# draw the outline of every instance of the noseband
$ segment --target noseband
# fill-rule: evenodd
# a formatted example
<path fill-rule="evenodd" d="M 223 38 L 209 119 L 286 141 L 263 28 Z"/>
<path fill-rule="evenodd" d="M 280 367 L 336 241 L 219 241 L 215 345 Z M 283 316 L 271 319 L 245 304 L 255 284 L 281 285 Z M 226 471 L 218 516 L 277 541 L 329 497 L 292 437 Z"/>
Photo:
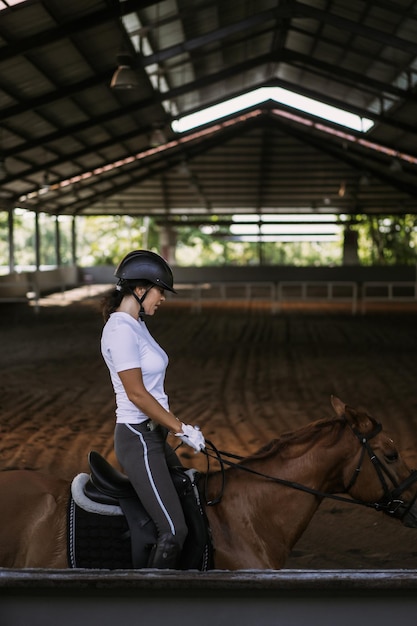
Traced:
<path fill-rule="evenodd" d="M 365 435 L 356 429 L 349 423 L 351 430 L 361 444 L 361 452 L 358 464 L 345 491 L 349 492 L 354 485 L 361 471 L 364 459 L 367 454 L 376 472 L 382 487 L 384 494 L 380 501 L 374 504 L 374 508 L 383 512 L 396 518 L 403 519 L 410 510 L 417 499 L 417 492 L 407 505 L 400 497 L 404 491 L 408 489 L 413 483 L 417 481 L 417 470 L 412 470 L 407 478 L 399 484 L 392 474 L 378 458 L 369 442 L 372 439 L 381 432 L 383 426 L 379 423 L 375 423 L 375 427 L 369 434 Z M 387 479 L 392 483 L 393 489 L 389 488 Z"/>

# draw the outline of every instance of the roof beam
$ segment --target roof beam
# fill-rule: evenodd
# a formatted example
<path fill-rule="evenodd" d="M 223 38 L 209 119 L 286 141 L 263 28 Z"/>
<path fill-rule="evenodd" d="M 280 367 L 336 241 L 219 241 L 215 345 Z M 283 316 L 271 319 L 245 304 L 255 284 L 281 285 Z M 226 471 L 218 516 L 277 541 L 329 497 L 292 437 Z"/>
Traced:
<path fill-rule="evenodd" d="M 270 54 L 265 54 L 222 71 L 209 76 L 203 77 L 191 82 L 162 93 L 156 92 L 150 97 L 130 103 L 106 113 L 80 123 L 40 137 L 33 141 L 26 141 L 19 145 L 2 153 L 4 158 L 16 155 L 27 150 L 41 145 L 43 146 L 50 142 L 54 142 L 66 136 L 70 136 L 116 119 L 123 116 L 135 113 L 137 114 L 139 109 L 149 107 L 158 103 L 169 100 L 223 80 L 226 80 L 240 73 L 257 67 L 267 62 L 270 58 Z"/>
<path fill-rule="evenodd" d="M 169 47 L 147 56 L 141 57 L 141 61 L 144 67 L 155 64 L 159 64 L 185 53 L 190 52 L 215 42 L 222 41 L 229 36 L 248 29 L 268 21 L 274 21 L 278 18 L 287 18 L 291 13 L 288 9 L 288 5 L 285 4 L 274 9 L 257 13 L 243 20 L 238 21 L 200 36 Z"/>
<path fill-rule="evenodd" d="M 349 146 L 349 150 L 345 150 L 343 146 L 339 143 L 328 141 L 324 141 L 320 138 L 295 127 L 274 117 L 270 119 L 283 131 L 305 143 L 335 159 L 343 162 L 359 171 L 367 171 L 383 183 L 387 184 L 394 188 L 417 199 L 417 183 L 413 184 L 406 181 L 402 181 L 394 174 L 389 171 L 389 168 L 382 165 L 374 158 L 357 153 L 357 149 L 355 144 Z"/>
<path fill-rule="evenodd" d="M 139 183 L 164 173 L 175 167 L 179 166 L 184 160 L 184 155 L 188 162 L 200 155 L 237 136 L 242 133 L 242 124 L 246 128 L 250 128 L 258 124 L 258 117 L 224 129 L 202 141 L 198 141 L 193 145 L 178 144 L 169 154 L 160 153 L 147 159 L 142 159 L 135 167 L 131 167 L 127 172 L 131 179 L 123 183 L 114 185 L 111 189 L 94 194 L 94 200 L 90 198 L 77 200 L 71 205 L 77 214 L 100 199 L 115 195 L 130 188 Z M 120 170 L 116 170 L 106 176 L 106 182 L 110 182 L 120 175 Z M 92 189 L 101 181 L 93 178 L 90 184 L 83 184 L 83 189 Z M 36 203 L 38 210 L 42 210 L 42 203 L 38 197 Z M 203 195 L 200 199 L 206 203 L 207 210 L 209 210 L 209 204 Z M 33 208 L 30 202 L 25 205 L 28 209 Z M 62 212 L 69 207 L 63 207 L 57 213 Z M 135 175 L 135 171 L 139 171 L 139 176 Z"/>
<path fill-rule="evenodd" d="M 50 171 L 69 161 L 74 161 L 87 156 L 92 153 L 96 153 L 113 147 L 116 143 L 118 145 L 137 137 L 149 133 L 152 128 L 144 127 L 142 129 L 138 128 L 130 132 L 118 135 L 116 139 L 113 137 L 103 142 L 97 143 L 93 146 L 85 147 L 70 154 L 65 154 L 47 162 L 31 166 L 31 167 L 14 175 L 7 176 L 7 182 L 10 183 L 46 170 Z"/>
<path fill-rule="evenodd" d="M 158 216 L 156 219 L 156 224 L 181 227 L 189 227 L 209 225 L 228 227 L 232 225 L 258 225 L 262 224 L 273 225 L 300 225 L 301 223 L 305 223 L 313 225 L 324 225 L 333 224 L 327 220 L 316 220 L 312 221 L 308 220 L 303 221 L 292 219 L 294 220 L 280 220 L 278 216 L 273 220 L 263 220 L 263 215 L 261 214 L 258 221 L 241 219 L 238 221 L 230 219 L 224 219 L 220 218 L 216 215 L 214 220 L 212 216 L 208 216 L 204 219 L 199 217 L 196 219 L 190 216 L 186 221 L 182 218 L 175 219 L 173 216 L 166 218 L 162 216 Z"/>
<path fill-rule="evenodd" d="M 105 9 L 84 15 L 77 19 L 65 22 L 56 26 L 31 36 L 24 37 L 15 42 L 9 41 L 7 46 L 0 48 L 0 62 L 5 61 L 15 56 L 25 55 L 32 50 L 78 34 L 105 22 L 118 20 L 121 16 L 147 7 L 156 4 L 155 0 L 125 0 L 122 2 L 109 3 Z M 0 22 L 0 33 L 2 31 Z"/>
<path fill-rule="evenodd" d="M 76 83 L 72 85 L 55 89 L 52 91 L 37 97 L 34 97 L 27 100 L 22 100 L 17 104 L 5 108 L 0 111 L 2 122 L 15 116 L 26 113 L 28 111 L 35 110 L 54 103 L 60 100 L 74 96 L 83 91 L 102 84 L 108 82 L 110 75 L 109 71 L 101 74 L 96 74 Z"/>
<path fill-rule="evenodd" d="M 273 60 L 270 54 L 265 54 L 236 65 L 232 67 L 172 89 L 163 93 L 155 93 L 150 97 L 116 109 L 94 118 L 49 134 L 32 141 L 26 141 L 4 152 L 4 158 L 15 156 L 27 150 L 56 141 L 68 135 L 74 135 L 93 127 L 132 113 L 137 113 L 139 109 L 151 106 L 157 102 L 174 99 L 179 96 L 233 77 L 241 73 L 260 66 Z M 401 130 L 408 133 L 416 134 L 417 130 L 415 126 L 407 123 L 391 119 L 381 114 L 377 114 L 345 103 L 327 95 L 325 97 L 317 92 L 280 79 L 273 79 L 265 84 L 280 86 L 309 97 L 316 99 L 359 115 Z M 71 160 L 71 155 L 67 155 L 67 160 Z M 266 85 L 263 83 L 252 88 Z M 216 104 L 213 102 L 208 102 L 207 105 Z M 231 98 L 238 94 L 230 94 Z M 91 151 L 96 150 L 93 145 Z M 188 111 L 183 114 L 187 114 L 193 111 Z"/>
<path fill-rule="evenodd" d="M 417 43 L 397 37 L 393 35 L 347 19 L 334 14 L 327 10 L 321 10 L 298 1 L 293 2 L 294 17 L 310 17 L 319 22 L 327 23 L 345 32 L 350 32 L 362 37 L 376 41 L 381 44 L 393 47 L 413 55 L 417 57 Z M 393 6 L 393 12 L 397 13 L 399 8 Z"/>
<path fill-rule="evenodd" d="M 351 104 L 347 105 L 346 103 L 328 95 L 324 96 L 315 91 L 281 79 L 274 79 L 265 84 L 278 86 L 308 97 L 312 98 L 339 108 L 362 117 L 371 119 L 375 122 L 383 124 L 403 131 L 413 135 L 417 134 L 417 126 L 403 122 L 397 119 L 391 118 L 383 114 L 376 113 Z"/>
<path fill-rule="evenodd" d="M 47 106 L 65 98 L 75 96 L 82 92 L 86 89 L 100 85 L 104 83 L 107 84 L 114 70 L 113 66 L 111 71 L 96 73 L 88 78 L 68 86 L 62 87 L 36 97 L 31 98 L 27 100 L 22 100 L 17 104 L 1 109 L 1 118 L 3 122 L 12 117 L 24 113 L 28 111 L 35 110 L 43 106 Z M 146 60 L 153 58 L 153 56 L 141 57 Z M 275 62 L 275 60 L 272 56 L 268 61 Z M 141 65 L 147 66 L 150 63 L 146 62 Z M 16 95 L 12 96 L 17 99 Z"/>
<path fill-rule="evenodd" d="M 324 62 L 309 56 L 286 49 L 280 54 L 279 60 L 304 71 L 309 71 L 311 68 L 319 70 L 325 74 L 327 78 L 334 80 L 339 83 L 342 82 L 347 85 L 356 87 L 361 86 L 361 88 L 372 93 L 375 97 L 379 97 L 383 94 L 390 94 L 396 98 L 400 98 L 404 100 L 417 101 L 417 93 L 409 90 L 402 89 L 391 84 L 385 83 L 372 78 L 366 75 Z"/>

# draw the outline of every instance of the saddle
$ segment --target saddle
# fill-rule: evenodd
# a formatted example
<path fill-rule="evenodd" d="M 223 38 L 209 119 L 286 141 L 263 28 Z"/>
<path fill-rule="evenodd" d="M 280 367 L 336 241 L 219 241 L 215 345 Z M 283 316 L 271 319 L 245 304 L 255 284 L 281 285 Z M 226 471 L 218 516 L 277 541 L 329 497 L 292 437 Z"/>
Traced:
<path fill-rule="evenodd" d="M 68 559 L 70 567 L 117 569 L 137 569 L 146 567 L 151 549 L 157 538 L 156 528 L 153 521 L 146 512 L 127 476 L 115 469 L 97 451 L 90 451 L 88 459 L 91 474 L 80 474 L 74 478 L 71 487 L 71 495 L 68 510 Z M 179 569 L 185 570 L 194 569 L 205 571 L 213 567 L 213 551 L 208 521 L 201 503 L 197 485 L 198 471 L 176 467 L 171 470 L 171 475 L 182 505 L 188 529 L 188 533 L 181 555 Z"/>

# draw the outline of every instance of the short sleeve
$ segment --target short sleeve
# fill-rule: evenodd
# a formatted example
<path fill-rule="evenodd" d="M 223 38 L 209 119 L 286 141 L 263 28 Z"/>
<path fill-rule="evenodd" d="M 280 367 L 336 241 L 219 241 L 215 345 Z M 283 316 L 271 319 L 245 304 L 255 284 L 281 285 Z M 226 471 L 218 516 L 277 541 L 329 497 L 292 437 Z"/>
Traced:
<path fill-rule="evenodd" d="M 108 352 L 116 372 L 120 372 L 126 370 L 136 368 L 141 368 L 140 350 L 138 349 L 139 337 L 132 327 L 124 322 L 120 323 L 110 331 L 108 339 Z"/>

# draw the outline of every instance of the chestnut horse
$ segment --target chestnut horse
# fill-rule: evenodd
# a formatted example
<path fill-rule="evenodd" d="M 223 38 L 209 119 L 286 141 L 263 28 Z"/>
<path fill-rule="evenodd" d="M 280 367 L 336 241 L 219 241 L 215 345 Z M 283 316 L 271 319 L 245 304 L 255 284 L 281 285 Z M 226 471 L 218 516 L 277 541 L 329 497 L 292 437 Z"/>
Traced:
<path fill-rule="evenodd" d="M 209 472 L 203 477 L 205 496 L 218 503 L 206 508 L 214 545 L 214 568 L 219 569 L 281 569 L 291 550 L 306 528 L 323 498 L 330 497 L 372 507 L 400 520 L 406 526 L 417 527 L 417 472 L 411 472 L 401 458 L 392 440 L 383 432 L 380 424 L 367 414 L 349 407 L 336 398 L 332 398 L 336 418 L 319 420 L 273 441 L 255 454 L 242 460 L 223 471 Z M 0 473 L 0 566 L 12 568 L 67 568 L 66 526 L 69 486 L 67 482 L 28 470 L 13 470 Z"/>

